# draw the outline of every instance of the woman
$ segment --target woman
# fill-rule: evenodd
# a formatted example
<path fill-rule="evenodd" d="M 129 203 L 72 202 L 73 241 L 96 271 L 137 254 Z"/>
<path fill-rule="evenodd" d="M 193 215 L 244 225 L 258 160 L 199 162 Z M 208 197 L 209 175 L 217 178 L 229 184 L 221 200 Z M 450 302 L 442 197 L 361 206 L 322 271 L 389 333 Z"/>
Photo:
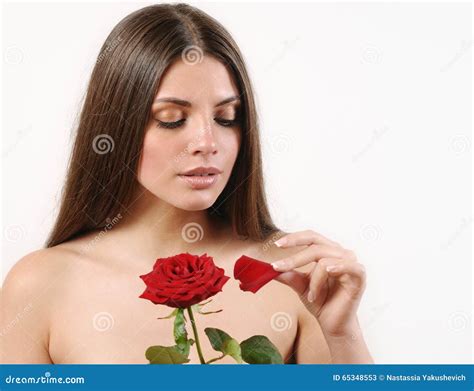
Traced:
<path fill-rule="evenodd" d="M 197 254 L 208 253 L 231 277 L 235 261 L 243 254 L 268 262 L 283 273 L 256 294 L 241 292 L 236 280 L 230 280 L 209 306 L 209 310 L 225 309 L 212 317 L 202 316 L 197 320 L 200 331 L 208 326 L 223 329 L 239 341 L 256 334 L 266 335 L 278 348 L 287 363 L 372 363 L 357 318 L 357 309 L 365 287 L 365 272 L 354 253 L 322 235 L 310 230 L 288 234 L 281 231 L 272 222 L 265 199 L 257 116 L 252 88 L 241 53 L 229 33 L 215 20 L 200 10 L 185 4 L 161 4 L 143 8 L 129 15 L 114 28 L 104 44 L 92 74 L 78 127 L 59 214 L 45 248 L 27 255 L 12 268 L 5 280 L 2 297 L 3 361 L 13 363 L 147 363 L 144 353 L 147 346 L 173 344 L 171 320 L 156 320 L 168 313 L 170 309 L 137 298 L 144 288 L 138 276 L 151 270 L 155 259 L 183 252 Z M 210 358 L 214 355 L 210 344 L 203 344 L 203 355 Z M 192 349 L 190 363 L 199 363 L 197 353 Z M 230 358 L 219 363 L 235 362 Z"/>

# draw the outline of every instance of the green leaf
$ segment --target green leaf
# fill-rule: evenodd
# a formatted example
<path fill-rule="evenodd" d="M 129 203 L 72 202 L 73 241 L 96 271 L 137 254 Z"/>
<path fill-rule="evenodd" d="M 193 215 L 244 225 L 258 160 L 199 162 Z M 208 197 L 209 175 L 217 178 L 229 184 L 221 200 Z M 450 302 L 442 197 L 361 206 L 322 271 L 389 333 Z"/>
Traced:
<path fill-rule="evenodd" d="M 209 339 L 212 346 L 214 350 L 219 351 L 234 358 L 238 363 L 242 363 L 241 350 L 239 343 L 229 335 L 225 332 L 219 329 L 215 328 L 205 328 L 205 332 Z"/>
<path fill-rule="evenodd" d="M 178 350 L 177 346 L 172 346 L 168 347 L 162 346 L 150 346 L 146 351 L 145 356 L 150 362 L 150 364 L 181 364 L 189 362 L 190 360 Z"/>
<path fill-rule="evenodd" d="M 216 313 L 222 312 L 224 310 L 220 309 L 222 310 L 213 311 L 203 312 L 199 311 L 199 314 L 206 315 Z"/>
<path fill-rule="evenodd" d="M 168 319 L 173 317 L 176 316 L 177 313 L 179 309 L 177 308 L 171 312 L 168 316 L 156 318 L 159 319 Z"/>
<path fill-rule="evenodd" d="M 206 302 L 195 304 L 192 306 L 191 306 L 193 310 L 194 310 L 200 314 L 205 315 L 222 312 L 223 311 L 222 309 L 215 311 L 203 312 L 202 309 L 203 306 L 211 302 L 213 300 L 211 299 Z"/>
<path fill-rule="evenodd" d="M 241 354 L 241 349 L 240 345 L 237 340 L 233 339 L 228 340 L 224 345 L 224 352 L 232 357 L 239 363 L 243 363 L 242 357 Z"/>
<path fill-rule="evenodd" d="M 224 349 L 225 347 L 225 343 L 233 338 L 225 332 L 219 329 L 215 328 L 205 328 L 205 332 L 209 339 L 212 346 L 214 350 L 219 351 L 225 353 Z"/>
<path fill-rule="evenodd" d="M 214 358 L 206 362 L 206 364 L 210 364 L 223 358 L 227 355 L 226 354 L 222 354 L 221 356 Z"/>
<path fill-rule="evenodd" d="M 173 331 L 177 349 L 181 353 L 186 357 L 190 356 L 189 355 L 190 347 L 195 341 L 191 339 L 188 339 L 185 324 L 184 310 L 178 307 L 175 319 Z"/>
<path fill-rule="evenodd" d="M 207 300 L 209 301 L 203 302 L 196 304 L 196 306 L 202 307 L 207 304 L 211 302 L 212 301 L 212 297 L 211 299 Z"/>
<path fill-rule="evenodd" d="M 277 348 L 272 343 L 266 336 L 261 335 L 257 335 L 251 337 L 244 341 L 240 344 L 242 357 L 244 361 L 250 364 L 283 364 L 283 360 L 281 355 Z"/>

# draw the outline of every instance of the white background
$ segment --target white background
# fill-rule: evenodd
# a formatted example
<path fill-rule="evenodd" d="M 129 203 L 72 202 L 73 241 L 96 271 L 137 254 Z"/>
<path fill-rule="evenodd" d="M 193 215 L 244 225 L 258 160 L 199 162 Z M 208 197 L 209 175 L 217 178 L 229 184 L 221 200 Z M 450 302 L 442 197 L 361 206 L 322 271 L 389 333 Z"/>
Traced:
<path fill-rule="evenodd" d="M 471 115 L 472 17 L 470 4 L 422 3 L 415 4 L 351 3 L 193 3 L 219 20 L 233 35 L 243 51 L 255 87 L 260 117 L 268 195 L 275 220 L 281 228 L 292 231 L 314 229 L 354 250 L 367 268 L 368 285 L 360 311 L 360 320 L 376 363 L 472 363 L 472 204 L 472 120 Z M 89 76 L 103 41 L 116 23 L 127 14 L 150 3 L 100 3 L 50 4 L 6 4 L 3 15 L 3 125 L 3 240 L 2 263 L 3 277 L 19 258 L 43 245 L 55 217 L 72 140 L 72 129 Z"/>

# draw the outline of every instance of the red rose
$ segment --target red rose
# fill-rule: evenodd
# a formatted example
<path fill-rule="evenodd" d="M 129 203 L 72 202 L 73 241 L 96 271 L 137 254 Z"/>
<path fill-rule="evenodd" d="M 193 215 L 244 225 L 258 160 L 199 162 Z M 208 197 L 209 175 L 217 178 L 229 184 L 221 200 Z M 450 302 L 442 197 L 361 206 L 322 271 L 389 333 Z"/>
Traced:
<path fill-rule="evenodd" d="M 150 300 L 155 304 L 161 304 L 176 308 L 186 308 L 198 303 L 216 294 L 221 291 L 223 286 L 230 278 L 224 274 L 224 269 L 217 267 L 214 263 L 212 258 L 206 254 L 199 256 L 187 253 L 183 253 L 167 258 L 161 258 L 157 259 L 151 272 L 140 276 L 146 284 L 146 290 L 138 297 Z"/>
<path fill-rule="evenodd" d="M 262 287 L 281 273 L 277 271 L 269 264 L 243 255 L 237 261 L 234 266 L 234 278 L 240 280 L 240 289 L 244 291 L 250 291 L 255 293 Z"/>

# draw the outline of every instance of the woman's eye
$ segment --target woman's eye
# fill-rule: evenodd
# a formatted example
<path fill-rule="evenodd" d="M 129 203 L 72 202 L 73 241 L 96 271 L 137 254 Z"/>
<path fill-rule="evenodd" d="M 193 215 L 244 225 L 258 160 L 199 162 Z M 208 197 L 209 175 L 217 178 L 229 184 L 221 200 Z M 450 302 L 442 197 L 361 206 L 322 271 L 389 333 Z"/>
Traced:
<path fill-rule="evenodd" d="M 185 119 L 182 119 L 177 121 L 171 122 L 166 122 L 158 120 L 156 120 L 157 122 L 157 126 L 161 128 L 173 129 L 178 127 L 182 125 L 185 121 Z"/>
<path fill-rule="evenodd" d="M 238 118 L 230 119 L 232 120 L 220 118 L 215 118 L 215 121 L 222 126 L 229 127 L 231 127 L 236 125 L 239 123 L 239 119 Z"/>
<path fill-rule="evenodd" d="M 177 128 L 183 125 L 186 119 L 182 119 L 177 121 L 171 122 L 167 122 L 156 119 L 157 123 L 157 126 L 160 128 L 172 129 Z M 238 118 L 230 119 L 219 118 L 215 118 L 215 121 L 220 125 L 226 127 L 231 127 L 236 125 L 240 122 Z"/>

